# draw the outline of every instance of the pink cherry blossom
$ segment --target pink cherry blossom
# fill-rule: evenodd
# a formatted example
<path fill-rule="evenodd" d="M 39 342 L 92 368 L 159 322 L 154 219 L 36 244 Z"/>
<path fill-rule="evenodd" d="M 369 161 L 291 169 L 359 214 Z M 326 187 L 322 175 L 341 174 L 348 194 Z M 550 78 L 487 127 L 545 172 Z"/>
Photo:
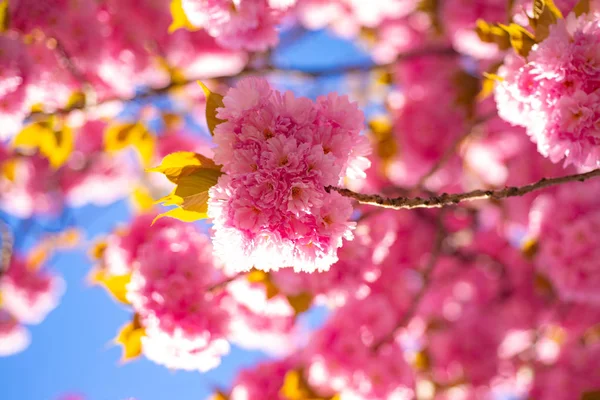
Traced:
<path fill-rule="evenodd" d="M 223 298 L 223 293 L 212 293 L 209 289 L 222 278 L 215 268 L 212 259 L 212 250 L 208 237 L 201 234 L 192 226 L 177 222 L 174 227 L 167 227 L 158 231 L 138 248 L 137 255 L 132 265 L 133 273 L 127 288 L 127 296 L 147 332 L 142 342 L 144 354 L 156 362 L 172 368 L 208 370 L 219 364 L 221 356 L 228 352 L 229 346 L 224 336 L 227 332 L 228 314 L 219 306 Z"/>
<path fill-rule="evenodd" d="M 191 23 L 206 30 L 223 47 L 233 49 L 243 49 L 253 51 L 263 51 L 277 43 L 278 37 L 276 28 L 281 18 L 282 10 L 273 6 L 266 0 L 238 0 L 234 1 L 222 0 L 183 0 L 182 5 L 187 17 Z"/>
<path fill-rule="evenodd" d="M 294 365 L 293 360 L 284 359 L 282 360 L 262 362 L 250 369 L 242 370 L 234 382 L 229 398 L 232 400 L 256 400 L 260 399 L 285 400 L 286 398 L 280 392 L 281 387 L 283 386 L 285 375 Z"/>
<path fill-rule="evenodd" d="M 61 278 L 39 269 L 14 256 L 6 271 L 0 279 L 0 292 L 2 292 L 2 307 L 21 322 L 28 324 L 39 324 L 58 304 L 58 302 L 64 290 L 64 283 Z"/>
<path fill-rule="evenodd" d="M 28 83 L 31 78 L 32 62 L 26 51 L 26 47 L 21 40 L 7 36 L 0 36 L 0 124 L 2 128 L 0 131 L 0 140 L 4 140 L 17 132 L 27 112 L 26 105 L 26 88 Z"/>
<path fill-rule="evenodd" d="M 209 214 L 215 226 L 213 236 L 216 254 L 221 258 L 228 269 L 247 270 L 253 266 L 265 270 L 287 267 L 305 271 L 326 270 L 337 259 L 336 250 L 342 245 L 342 238 L 350 239 L 354 224 L 349 221 L 352 211 L 351 201 L 335 192 L 329 193 L 324 188 L 339 184 L 344 176 L 361 176 L 368 165 L 366 138 L 360 135 L 363 118 L 356 106 L 345 97 L 334 95 L 318 98 L 315 103 L 305 98 L 295 98 L 291 92 L 280 93 L 272 89 L 265 80 L 254 78 L 241 80 L 224 98 L 225 107 L 218 110 L 218 117 L 227 121 L 217 126 L 215 133 L 215 161 L 223 165 L 224 174 L 210 191 Z M 238 251 L 231 252 L 232 242 Z"/>
<path fill-rule="evenodd" d="M 564 20 L 560 20 L 550 27 L 550 35 L 530 52 L 527 63 L 520 60 L 509 60 L 499 73 L 504 79 L 496 88 L 496 99 L 500 116 L 513 124 L 524 126 L 533 141 L 537 143 L 538 151 L 555 163 L 564 159 L 565 163 L 591 169 L 600 165 L 600 154 L 598 138 L 598 115 L 597 104 L 600 70 L 600 62 L 593 50 L 597 44 L 600 33 L 600 26 L 597 19 L 586 15 L 577 18 L 572 13 Z"/>
<path fill-rule="evenodd" d="M 13 317 L 3 309 L 0 309 L 0 357 L 12 355 L 22 351 L 28 347 L 31 339 L 28 331 Z"/>
<path fill-rule="evenodd" d="M 600 185 L 596 182 L 591 182 L 584 187 L 572 184 L 561 187 L 553 198 L 544 194 L 537 198 L 530 212 L 530 234 L 539 242 L 539 252 L 536 256 L 535 263 L 540 271 L 548 276 L 558 293 L 564 300 L 599 304 L 600 298 L 598 290 L 600 283 L 600 272 L 597 261 L 599 247 L 596 233 L 600 222 L 600 204 L 598 200 Z"/>

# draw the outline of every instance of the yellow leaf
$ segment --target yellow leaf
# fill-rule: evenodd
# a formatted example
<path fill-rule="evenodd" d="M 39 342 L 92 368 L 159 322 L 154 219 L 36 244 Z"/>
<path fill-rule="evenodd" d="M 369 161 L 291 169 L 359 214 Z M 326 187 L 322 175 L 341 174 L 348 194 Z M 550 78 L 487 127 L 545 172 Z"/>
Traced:
<path fill-rule="evenodd" d="M 16 172 L 17 160 L 15 159 L 9 159 L 0 165 L 0 167 L 1 175 L 6 179 L 12 182 L 14 182 L 16 177 Z"/>
<path fill-rule="evenodd" d="M 157 201 L 165 206 L 177 206 L 178 208 L 171 210 L 156 217 L 154 221 L 162 217 L 166 216 L 188 222 L 196 221 L 197 220 L 207 218 L 207 212 L 209 195 L 208 194 L 209 189 L 216 184 L 221 174 L 220 167 L 215 168 L 214 162 L 206 168 L 202 165 L 198 166 L 198 158 L 194 158 L 190 161 L 195 165 L 182 166 L 182 164 L 167 162 L 153 170 L 162 171 L 173 181 L 177 184 L 173 192 Z"/>
<path fill-rule="evenodd" d="M 155 202 L 149 191 L 145 187 L 139 186 L 134 189 L 131 195 L 131 200 L 136 210 L 140 212 L 144 212 L 152 209 Z"/>
<path fill-rule="evenodd" d="M 537 42 L 543 41 L 549 34 L 550 26 L 556 23 L 558 19 L 562 19 L 563 17 L 562 13 L 556 6 L 552 0 L 534 0 L 533 13 L 533 17 L 529 18 L 530 26 L 535 30 L 535 38 Z"/>
<path fill-rule="evenodd" d="M 94 260 L 99 260 L 103 257 L 106 250 L 108 246 L 108 244 L 105 240 L 101 240 L 94 245 L 89 252 L 90 257 Z"/>
<path fill-rule="evenodd" d="M 84 93 L 79 91 L 75 91 L 77 92 L 72 93 L 68 100 L 65 108 L 69 110 L 73 109 L 77 109 L 84 108 L 86 104 L 86 97 Z"/>
<path fill-rule="evenodd" d="M 264 271 L 254 269 L 246 274 L 246 278 L 249 282 L 254 283 L 260 283 L 264 285 L 267 299 L 270 299 L 276 296 L 280 293 L 279 290 L 272 280 L 269 273 Z"/>
<path fill-rule="evenodd" d="M 481 41 L 488 43 L 495 43 L 500 50 L 508 50 L 511 46 L 509 33 L 504 30 L 495 24 L 490 24 L 482 19 L 478 19 L 476 23 L 476 32 Z"/>
<path fill-rule="evenodd" d="M 0 33 L 3 33 L 7 31 L 9 27 L 10 23 L 10 16 L 8 6 L 8 0 L 2 0 L 4 1 L 0 1 Z"/>
<path fill-rule="evenodd" d="M 211 400 L 229 400 L 229 397 L 225 394 L 219 391 L 219 392 L 214 393 L 210 399 Z"/>
<path fill-rule="evenodd" d="M 290 305 L 294 310 L 297 315 L 302 313 L 310 309 L 313 300 L 313 296 L 305 292 L 295 295 L 288 295 L 287 298 Z"/>
<path fill-rule="evenodd" d="M 142 338 L 146 335 L 145 330 L 140 324 L 138 315 L 135 314 L 132 322 L 129 323 L 122 327 L 114 341 L 117 344 L 122 346 L 122 362 L 126 362 L 131 360 L 140 356 L 142 352 Z"/>
<path fill-rule="evenodd" d="M 55 121 L 52 118 L 45 121 L 33 123 L 25 127 L 15 138 L 13 143 L 15 147 L 19 147 L 32 148 L 36 149 L 49 160 L 51 166 L 56 169 L 63 165 L 67 160 L 73 150 L 74 143 L 73 132 L 68 126 L 56 127 Z"/>
<path fill-rule="evenodd" d="M 168 33 L 172 33 L 182 28 L 193 31 L 199 29 L 199 28 L 191 24 L 191 23 L 188 19 L 182 6 L 182 0 L 171 0 L 170 6 L 170 10 L 172 18 L 172 22 L 168 29 Z"/>
<path fill-rule="evenodd" d="M 534 258 L 539 248 L 539 243 L 536 239 L 530 238 L 525 241 L 521 247 L 521 251 L 522 253 L 525 257 L 526 258 L 530 260 Z"/>
<path fill-rule="evenodd" d="M 41 268 L 41 267 L 48 258 L 50 250 L 46 244 L 42 242 L 37 246 L 33 248 L 28 255 L 27 260 L 27 266 L 32 270 L 37 270 Z"/>
<path fill-rule="evenodd" d="M 206 118 L 208 127 L 211 135 L 214 135 L 214 130 L 216 126 L 224 121 L 216 117 L 217 112 L 217 108 L 221 108 L 224 107 L 223 100 L 223 96 L 217 93 L 212 92 L 207 86 L 202 83 L 203 82 L 197 81 L 203 90 L 206 97 Z"/>
<path fill-rule="evenodd" d="M 389 118 L 385 116 L 379 116 L 369 121 L 369 126 L 371 134 L 375 141 L 375 150 L 377 155 L 385 164 L 390 162 L 398 153 L 398 145 L 393 130 L 393 125 Z"/>
<path fill-rule="evenodd" d="M 484 79 L 482 81 L 482 87 L 480 92 L 478 93 L 477 98 L 480 101 L 484 100 L 492 94 L 494 90 L 496 82 L 499 82 L 503 80 L 503 78 L 493 73 L 484 72 L 483 75 Z"/>
<path fill-rule="evenodd" d="M 112 275 L 107 273 L 105 269 L 98 269 L 93 272 L 90 279 L 93 284 L 101 285 L 112 295 L 115 300 L 125 304 L 130 304 L 126 297 L 127 291 L 127 286 L 131 279 L 131 274 L 119 275 Z"/>
<path fill-rule="evenodd" d="M 108 126 L 105 132 L 104 139 L 105 152 L 114 153 L 122 150 L 130 146 L 135 148 L 139 156 L 142 163 L 145 167 L 149 166 L 154 158 L 156 143 L 156 139 L 142 123 L 139 122 L 135 123 L 118 123 Z"/>
<path fill-rule="evenodd" d="M 521 26 L 517 24 L 512 23 L 508 25 L 501 24 L 497 24 L 509 34 L 510 42 L 512 46 L 516 53 L 526 58 L 532 47 L 536 42 L 536 39 L 531 33 Z"/>
<path fill-rule="evenodd" d="M 207 214 L 205 213 L 185 210 L 181 208 L 175 208 L 170 210 L 155 217 L 152 223 L 153 224 L 159 219 L 164 217 L 168 217 L 172 218 L 177 219 L 184 222 L 192 222 L 207 218 Z"/>
<path fill-rule="evenodd" d="M 176 152 L 166 155 L 159 166 L 149 169 L 148 172 L 157 172 L 162 173 L 172 182 L 176 184 L 178 183 L 180 177 L 187 176 L 201 169 L 213 169 L 219 171 L 221 167 L 217 165 L 210 159 L 200 154 L 189 152 Z"/>
<path fill-rule="evenodd" d="M 591 391 L 583 393 L 581 400 L 600 400 L 600 390 L 594 390 L 596 391 Z"/>
<path fill-rule="evenodd" d="M 287 372 L 284 378 L 284 382 L 279 393 L 284 399 L 289 400 L 340 400 L 338 395 L 324 397 L 317 394 L 314 391 L 309 385 L 304 378 L 302 369 L 295 369 Z"/>
<path fill-rule="evenodd" d="M 573 10 L 573 11 L 577 17 L 578 17 L 583 14 L 589 13 L 590 9 L 590 0 L 580 0 L 575 6 Z"/>

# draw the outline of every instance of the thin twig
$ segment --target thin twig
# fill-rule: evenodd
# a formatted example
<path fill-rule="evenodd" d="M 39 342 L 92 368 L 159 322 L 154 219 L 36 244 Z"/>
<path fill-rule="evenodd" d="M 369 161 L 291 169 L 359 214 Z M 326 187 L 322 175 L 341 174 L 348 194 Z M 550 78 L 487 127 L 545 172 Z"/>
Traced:
<path fill-rule="evenodd" d="M 4 221 L 0 219 L 0 235 L 1 239 L 0 256 L 0 277 L 6 272 L 10 264 L 11 259 L 13 251 L 14 242 L 14 238 L 11 230 L 8 224 Z"/>
<path fill-rule="evenodd" d="M 435 47 L 421 49 L 399 55 L 394 62 L 387 64 L 354 64 L 329 68 L 315 68 L 315 69 L 291 67 L 284 67 L 269 65 L 262 67 L 248 67 L 237 74 L 212 77 L 200 76 L 178 81 L 172 81 L 164 86 L 156 88 L 149 88 L 131 97 L 125 98 L 116 96 L 103 99 L 96 102 L 94 106 L 115 102 L 126 102 L 139 101 L 170 92 L 176 89 L 185 87 L 192 84 L 196 84 L 197 80 L 210 79 L 221 79 L 251 75 L 262 75 L 273 73 L 295 74 L 309 78 L 315 78 L 331 76 L 336 76 L 359 72 L 364 73 L 377 69 L 389 67 L 398 62 L 429 55 L 446 56 L 455 56 L 458 54 L 451 47 Z M 91 108 L 83 104 L 67 108 L 63 108 L 55 110 L 51 112 L 33 112 L 26 118 L 33 118 L 54 115 L 65 115 L 77 110 L 83 110 Z"/>
<path fill-rule="evenodd" d="M 433 166 L 421 177 L 415 186 L 415 190 L 420 190 L 424 188 L 426 181 L 442 168 L 453 156 L 461 143 L 465 141 L 468 137 L 472 135 L 476 128 L 481 124 L 486 122 L 493 117 L 496 113 L 483 116 L 468 124 L 468 126 L 464 133 L 455 139 Z"/>
<path fill-rule="evenodd" d="M 379 340 L 372 348 L 376 351 L 383 345 L 394 340 L 397 330 L 404 326 L 409 322 L 416 312 L 422 299 L 426 293 L 430 283 L 432 274 L 442 252 L 442 249 L 446 235 L 446 231 L 443 224 L 443 212 L 441 212 L 436 221 L 437 228 L 432 249 L 428 261 L 421 271 L 422 281 L 422 285 L 415 295 L 409 308 L 391 332 Z"/>
<path fill-rule="evenodd" d="M 491 199 L 498 200 L 511 197 L 522 196 L 531 192 L 552 186 L 577 181 L 581 182 L 594 177 L 600 176 L 600 168 L 589 172 L 580 174 L 576 174 L 553 178 L 544 178 L 534 183 L 518 187 L 506 187 L 502 189 L 494 190 L 485 190 L 479 189 L 468 192 L 452 194 L 444 193 L 425 198 L 417 197 L 412 198 L 406 197 L 387 198 L 374 194 L 364 194 L 355 192 L 347 189 L 330 186 L 326 187 L 327 192 L 334 190 L 342 195 L 353 199 L 362 204 L 366 204 L 384 208 L 397 209 L 434 208 L 438 208 L 463 202 L 469 201 Z"/>

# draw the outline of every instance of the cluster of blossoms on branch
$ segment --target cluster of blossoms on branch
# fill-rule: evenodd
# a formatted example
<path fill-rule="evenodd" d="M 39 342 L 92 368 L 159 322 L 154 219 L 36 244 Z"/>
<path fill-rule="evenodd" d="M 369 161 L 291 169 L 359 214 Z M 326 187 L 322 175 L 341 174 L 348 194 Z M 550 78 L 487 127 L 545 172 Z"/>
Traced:
<path fill-rule="evenodd" d="M 129 198 L 134 217 L 95 244 L 90 281 L 103 287 L 132 313 L 116 337 L 126 361 L 141 355 L 168 368 L 205 372 L 218 367 L 233 345 L 269 353 L 274 358 L 240 372 L 229 389 L 220 388 L 215 400 L 371 400 L 534 398 L 540 400 L 587 399 L 600 391 L 600 195 L 599 74 L 600 14 L 595 0 L 459 0 L 437 1 L 378 0 L 107 0 L 0 0 L 0 210 L 21 219 L 65 218 L 71 207 L 103 207 Z M 28 339 L 24 324 L 39 323 L 56 304 L 63 288 L 60 279 L 39 268 L 45 253 L 18 248 L 0 268 L 0 356 L 23 350 Z M 369 51 L 373 62 L 338 69 L 283 71 L 269 52 L 295 35 L 325 28 Z M 281 89 L 270 73 L 309 86 L 320 86 L 330 74 L 343 76 L 342 92 L 303 97 Z M 328 319 L 315 329 L 304 322 L 313 307 L 324 307 Z M 173 208 L 160 214 L 156 202 Z M 190 223 L 207 218 L 211 225 Z"/>

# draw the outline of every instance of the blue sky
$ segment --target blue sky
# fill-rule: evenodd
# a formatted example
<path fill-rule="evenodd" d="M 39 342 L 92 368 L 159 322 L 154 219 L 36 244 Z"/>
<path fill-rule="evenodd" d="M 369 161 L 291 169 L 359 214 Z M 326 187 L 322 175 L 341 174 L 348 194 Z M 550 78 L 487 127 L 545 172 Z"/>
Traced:
<path fill-rule="evenodd" d="M 217 388 L 228 388 L 239 368 L 248 367 L 267 356 L 263 354 L 233 347 L 229 356 L 225 357 L 220 367 L 207 373 L 172 371 L 143 359 L 120 366 L 120 349 L 111 344 L 111 340 L 123 324 L 130 320 L 130 311 L 113 302 L 101 288 L 88 286 L 85 279 L 91 266 L 85 245 L 84 247 L 55 256 L 50 267 L 63 276 L 67 284 L 67 289 L 59 305 L 40 325 L 29 327 L 32 337 L 32 344 L 23 353 L 0 359 L 0 400 L 54 400 L 66 393 L 78 393 L 90 400 L 120 400 L 134 397 L 139 400 L 204 400 Z M 311 70 L 361 62 L 368 63 L 370 59 L 348 43 L 335 40 L 323 32 L 310 32 L 284 50 L 274 52 L 274 61 L 281 66 L 292 66 Z M 129 206 L 125 201 L 102 209 L 86 207 L 74 211 L 75 221 L 84 229 L 88 240 L 112 230 L 117 224 L 126 222 L 129 217 Z M 313 97 L 339 88 L 339 79 L 331 78 L 317 84 L 297 87 L 298 94 Z M 315 325 L 322 317 L 324 312 L 317 310 L 305 317 L 305 322 Z M 285 81 L 277 83 L 288 86 Z"/>

